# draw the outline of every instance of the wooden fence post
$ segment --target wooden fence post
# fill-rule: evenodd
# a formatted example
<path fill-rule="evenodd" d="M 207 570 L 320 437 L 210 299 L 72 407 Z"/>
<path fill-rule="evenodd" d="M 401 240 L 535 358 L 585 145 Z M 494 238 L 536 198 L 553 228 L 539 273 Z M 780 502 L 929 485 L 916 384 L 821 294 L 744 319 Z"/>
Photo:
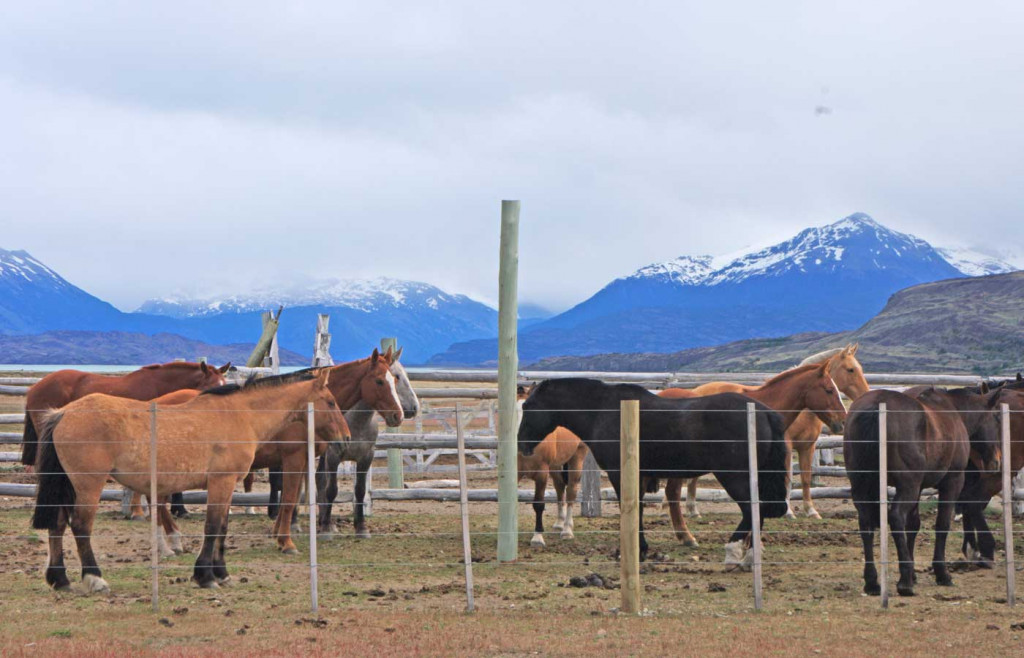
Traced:
<path fill-rule="evenodd" d="M 889 555 L 887 488 L 887 407 L 886 403 L 879 403 L 879 504 L 880 568 L 881 604 L 883 609 L 887 609 L 889 596 L 888 587 Z"/>
<path fill-rule="evenodd" d="M 465 579 L 467 602 L 467 612 L 474 612 L 474 595 L 472 557 L 468 507 L 468 491 L 465 452 L 464 432 L 460 420 L 460 403 L 456 402 L 455 414 L 458 458 L 461 522 L 463 545 L 463 556 L 465 568 Z"/>
<path fill-rule="evenodd" d="M 517 434 L 518 428 L 517 379 L 518 362 L 517 351 L 517 302 L 518 234 L 520 201 L 502 201 L 499 265 L 499 387 L 498 479 L 499 517 L 497 556 L 499 562 L 516 561 L 518 552 L 518 519 Z"/>
<path fill-rule="evenodd" d="M 263 365 L 264 359 L 270 349 L 276 335 L 280 317 L 284 306 L 280 306 L 276 315 L 269 313 L 263 313 L 263 323 L 261 336 L 249 357 L 245 365 L 250 368 L 259 367 Z"/>
<path fill-rule="evenodd" d="M 601 471 L 592 455 L 588 449 L 583 465 L 579 491 L 580 509 L 581 516 L 588 518 L 596 518 L 602 516 L 602 503 L 600 493 Z"/>
<path fill-rule="evenodd" d="M 329 351 L 331 340 L 331 336 L 328 332 L 330 314 L 318 314 L 314 347 L 312 367 L 317 367 L 332 366 L 334 363 Z"/>
<path fill-rule="evenodd" d="M 317 509 L 315 447 L 315 411 L 313 402 L 307 402 L 307 488 L 306 501 L 308 506 L 309 522 L 309 544 L 311 607 L 313 613 L 318 613 L 318 567 L 317 544 Z"/>
<path fill-rule="evenodd" d="M 620 521 L 621 612 L 628 614 L 635 614 L 641 611 L 641 587 L 639 571 L 640 546 L 639 541 L 640 471 L 639 448 L 639 402 L 635 400 L 623 400 L 620 404 Z"/>
<path fill-rule="evenodd" d="M 760 502 L 759 497 L 759 480 L 757 450 L 756 417 L 756 408 L 754 402 L 747 402 L 747 408 L 748 462 L 752 529 L 753 575 L 753 587 L 755 610 L 761 610 L 763 606 L 762 555 Z"/>
<path fill-rule="evenodd" d="M 393 489 L 399 489 L 404 488 L 404 466 L 401 449 L 392 448 L 387 450 L 387 463 L 389 487 Z M 391 337 L 381 338 L 380 344 L 382 353 L 386 353 L 389 348 L 397 352 L 397 338 Z M 385 433 L 393 432 L 392 428 L 386 428 Z M 456 423 L 458 423 L 458 413 L 456 413 Z"/>
<path fill-rule="evenodd" d="M 159 541 L 157 479 L 157 405 L 154 401 L 150 403 L 150 485 L 149 496 L 151 535 L 151 557 L 152 581 L 151 602 L 153 611 L 157 612 L 159 608 Z"/>
<path fill-rule="evenodd" d="M 1002 402 L 1000 406 L 1001 414 L 1001 459 L 1002 481 L 1002 508 L 1003 516 L 1006 572 L 1007 604 L 1012 608 L 1015 604 L 1015 577 L 1012 510 L 1013 498 L 1013 491 L 1010 466 L 1011 454 L 1010 418 L 1008 404 Z"/>

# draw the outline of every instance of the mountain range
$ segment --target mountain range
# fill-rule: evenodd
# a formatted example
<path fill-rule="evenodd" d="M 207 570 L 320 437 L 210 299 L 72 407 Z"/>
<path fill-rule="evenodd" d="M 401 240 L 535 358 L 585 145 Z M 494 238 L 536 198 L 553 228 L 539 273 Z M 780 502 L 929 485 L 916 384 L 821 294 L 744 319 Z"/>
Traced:
<path fill-rule="evenodd" d="M 610 352 L 670 352 L 752 338 L 780 337 L 802 332 L 837 332 L 858 327 L 880 311 L 892 293 L 920 283 L 1017 270 L 1010 262 L 965 249 L 939 251 L 922 239 L 886 228 L 864 213 L 856 213 L 837 222 L 805 230 L 789 240 L 765 248 L 726 257 L 683 256 L 670 261 L 649 265 L 609 283 L 593 296 L 565 312 L 524 329 L 518 337 L 519 358 L 523 364 L 558 355 L 589 355 Z M 432 358 L 431 363 L 441 365 L 494 364 L 497 354 L 497 341 L 491 339 L 460 342 Z"/>

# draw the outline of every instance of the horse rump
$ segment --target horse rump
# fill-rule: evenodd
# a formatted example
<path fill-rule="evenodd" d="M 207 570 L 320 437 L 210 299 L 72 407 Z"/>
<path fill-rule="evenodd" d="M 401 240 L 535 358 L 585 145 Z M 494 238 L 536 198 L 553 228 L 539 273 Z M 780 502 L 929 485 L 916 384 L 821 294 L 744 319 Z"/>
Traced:
<path fill-rule="evenodd" d="M 785 430 L 782 417 L 777 412 L 767 411 L 764 415 L 767 419 L 769 431 L 768 438 L 768 453 L 764 463 L 759 463 L 758 485 L 762 518 L 781 518 L 787 513 L 787 476 Z"/>
<path fill-rule="evenodd" d="M 63 412 L 55 412 L 43 421 L 38 467 L 36 503 L 32 519 L 32 526 L 36 529 L 57 529 L 62 510 L 75 503 L 75 489 L 60 460 L 53 441 L 53 432 L 63 416 Z"/>
<path fill-rule="evenodd" d="M 26 466 L 34 466 L 36 462 L 38 451 L 38 436 L 30 414 L 27 410 L 25 413 L 21 463 Z"/>

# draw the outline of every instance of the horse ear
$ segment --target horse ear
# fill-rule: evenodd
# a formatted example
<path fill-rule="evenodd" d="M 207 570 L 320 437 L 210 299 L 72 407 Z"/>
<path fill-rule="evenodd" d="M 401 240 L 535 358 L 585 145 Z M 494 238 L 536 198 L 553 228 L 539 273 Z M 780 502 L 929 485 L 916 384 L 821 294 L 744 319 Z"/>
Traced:
<path fill-rule="evenodd" d="M 399 361 L 404 349 L 404 346 L 398 349 L 393 358 L 393 362 L 397 363 Z"/>
<path fill-rule="evenodd" d="M 222 374 L 224 374 L 228 372 L 232 365 L 232 362 L 229 361 L 224 365 L 217 369 Z"/>
<path fill-rule="evenodd" d="M 851 356 L 855 355 L 859 348 L 859 343 L 856 343 L 852 345 Z"/>
<path fill-rule="evenodd" d="M 990 388 L 987 382 L 983 381 L 982 380 L 980 387 L 980 392 L 981 394 L 985 394 L 989 393 L 991 389 Z"/>
<path fill-rule="evenodd" d="M 393 347 L 389 345 L 387 351 L 384 355 L 385 360 L 390 364 L 394 363 Z"/>
<path fill-rule="evenodd" d="M 375 348 L 372 353 L 371 358 L 371 363 L 375 365 L 378 361 L 380 357 L 379 349 Z"/>
<path fill-rule="evenodd" d="M 318 372 L 316 382 L 316 388 L 327 388 L 329 383 L 329 379 L 331 374 L 331 368 L 324 368 Z"/>
<path fill-rule="evenodd" d="M 200 367 L 201 371 L 204 375 L 208 375 L 210 371 L 210 369 L 205 361 L 201 362 L 200 363 Z"/>

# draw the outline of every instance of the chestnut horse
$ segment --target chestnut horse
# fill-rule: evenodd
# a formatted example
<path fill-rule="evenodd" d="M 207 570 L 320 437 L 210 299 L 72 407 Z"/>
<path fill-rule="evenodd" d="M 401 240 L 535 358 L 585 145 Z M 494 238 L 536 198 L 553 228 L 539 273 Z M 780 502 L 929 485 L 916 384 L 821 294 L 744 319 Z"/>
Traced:
<path fill-rule="evenodd" d="M 126 375 L 115 376 L 71 370 L 61 370 L 46 375 L 27 391 L 21 464 L 28 466 L 34 466 L 37 454 L 37 427 L 42 418 L 50 409 L 62 407 L 91 393 L 101 393 L 124 398 L 147 401 L 180 389 L 206 389 L 223 385 L 225 381 L 223 375 L 230 367 L 230 362 L 220 368 L 211 367 L 204 363 L 173 362 L 146 366 Z"/>
<path fill-rule="evenodd" d="M 666 389 L 658 394 L 665 398 L 691 398 L 727 392 L 741 393 L 779 412 L 786 430 L 796 421 L 801 411 L 810 410 L 835 432 L 841 433 L 846 412 L 830 373 L 838 354 L 822 363 L 802 366 L 781 373 L 760 386 L 746 386 L 724 382 L 713 382 L 690 390 L 682 389 Z M 666 482 L 665 493 L 677 538 L 689 546 L 696 546 L 697 542 L 688 529 L 680 510 L 682 478 L 669 478 Z M 787 459 L 787 486 L 790 480 L 791 460 L 792 451 L 787 441 L 786 451 Z M 690 500 L 694 500 L 696 496 L 696 483 L 691 480 Z"/>
<path fill-rule="evenodd" d="M 563 427 L 558 427 L 544 438 L 529 456 L 518 454 L 518 479 L 527 478 L 534 480 L 535 490 L 533 507 L 536 515 L 535 532 L 531 540 L 531 547 L 545 547 L 543 520 L 545 506 L 544 499 L 549 475 L 556 489 L 558 520 L 552 527 L 560 532 L 561 539 L 574 539 L 573 508 L 582 474 L 583 463 L 589 449 L 573 432 Z"/>
<path fill-rule="evenodd" d="M 260 443 L 277 438 L 289 425 L 306 423 L 307 403 L 314 403 L 316 430 L 340 437 L 347 432 L 342 414 L 328 388 L 328 371 L 292 383 L 269 377 L 242 387 L 226 386 L 209 390 L 187 403 L 160 408 L 157 418 L 157 468 L 161 474 L 156 484 L 158 500 L 188 488 L 205 488 L 209 492 L 202 550 L 195 564 L 193 579 L 202 587 L 215 587 L 230 580 L 223 558 L 230 500 L 237 481 L 248 471 Z M 39 457 L 40 473 L 33 522 L 35 528 L 49 530 L 49 561 L 45 580 L 57 590 L 70 587 L 63 558 L 63 534 L 69 522 L 74 533 L 82 566 L 83 584 L 88 592 L 109 592 L 109 586 L 103 579 L 91 546 L 91 532 L 104 484 L 110 475 L 127 488 L 144 491 L 150 489 L 150 403 L 93 393 L 51 414 L 43 424 Z"/>

